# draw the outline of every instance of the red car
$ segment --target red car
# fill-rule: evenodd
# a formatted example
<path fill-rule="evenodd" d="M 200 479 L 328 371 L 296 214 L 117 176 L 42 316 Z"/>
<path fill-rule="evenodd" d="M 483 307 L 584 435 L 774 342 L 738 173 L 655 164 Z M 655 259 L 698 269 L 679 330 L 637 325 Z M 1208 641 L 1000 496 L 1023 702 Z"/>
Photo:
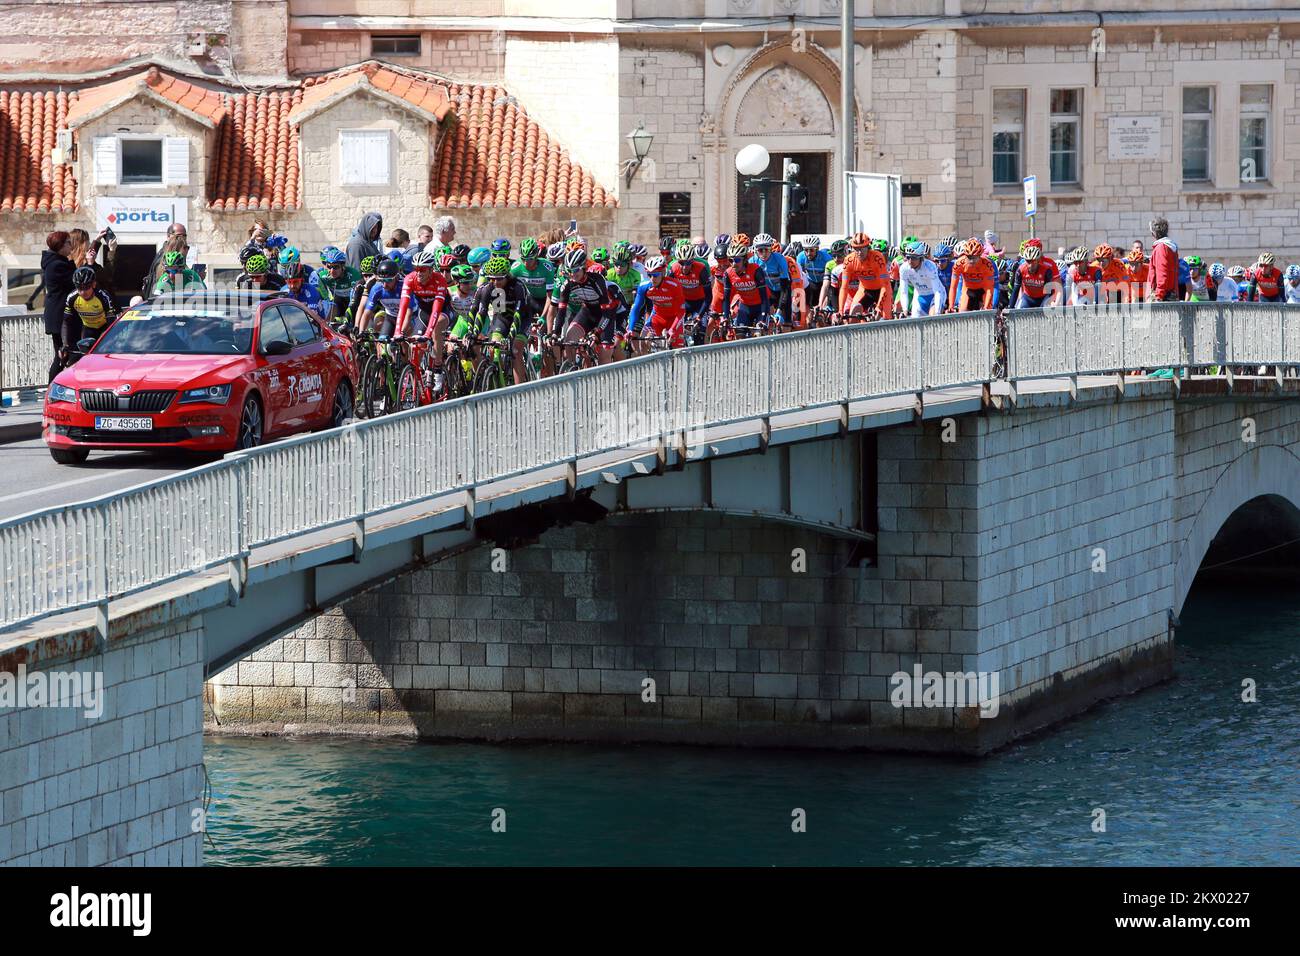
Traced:
<path fill-rule="evenodd" d="M 340 426 L 351 416 L 359 373 L 354 345 L 293 300 L 232 292 L 208 292 L 156 298 L 127 310 L 79 360 L 58 375 L 45 395 L 44 436 L 55 462 L 79 464 L 95 449 L 179 449 L 210 453 L 252 448 L 269 439 L 307 430 Z"/>

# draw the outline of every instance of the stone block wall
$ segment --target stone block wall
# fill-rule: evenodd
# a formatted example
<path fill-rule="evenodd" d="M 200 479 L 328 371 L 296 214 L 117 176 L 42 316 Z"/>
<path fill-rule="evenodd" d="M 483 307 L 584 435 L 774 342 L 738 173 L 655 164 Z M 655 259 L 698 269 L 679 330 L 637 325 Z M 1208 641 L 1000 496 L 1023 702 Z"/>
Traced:
<path fill-rule="evenodd" d="M 199 865 L 202 861 L 202 832 L 193 830 L 194 811 L 202 809 L 202 702 L 203 658 L 201 620 L 197 616 L 159 625 L 138 614 L 114 623 L 106 653 L 83 654 L 91 638 L 86 634 L 66 635 L 38 644 L 44 654 L 61 643 L 74 650 L 72 664 L 65 658 L 35 664 L 31 647 L 0 648 L 0 674 L 17 675 L 20 663 L 47 675 L 56 672 L 103 676 L 103 712 L 98 718 L 85 716 L 83 708 L 52 707 L 0 708 L 0 865 L 84 866 L 109 865 Z"/>

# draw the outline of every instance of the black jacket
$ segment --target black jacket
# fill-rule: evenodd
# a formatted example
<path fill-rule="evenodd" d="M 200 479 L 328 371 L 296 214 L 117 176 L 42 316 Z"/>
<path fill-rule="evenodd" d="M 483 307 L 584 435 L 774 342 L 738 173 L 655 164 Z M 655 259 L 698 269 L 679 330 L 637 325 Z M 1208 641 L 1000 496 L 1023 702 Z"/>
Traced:
<path fill-rule="evenodd" d="M 75 269 L 71 259 L 47 249 L 42 254 L 41 265 L 42 279 L 45 292 L 45 300 L 43 316 L 46 334 L 55 335 L 61 333 L 65 302 L 69 293 L 73 291 L 72 277 Z"/>

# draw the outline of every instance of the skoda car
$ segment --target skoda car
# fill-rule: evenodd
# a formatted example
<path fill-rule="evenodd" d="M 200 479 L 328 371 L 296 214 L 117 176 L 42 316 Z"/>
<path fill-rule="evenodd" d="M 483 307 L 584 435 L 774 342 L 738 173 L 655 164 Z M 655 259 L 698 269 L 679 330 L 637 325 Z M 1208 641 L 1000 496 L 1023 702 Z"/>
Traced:
<path fill-rule="evenodd" d="M 92 346 L 83 341 L 84 355 L 55 378 L 46 395 L 42 433 L 55 461 L 67 464 L 83 463 L 91 450 L 174 449 L 213 453 L 254 447 L 267 440 L 307 430 L 341 426 L 351 415 L 359 375 L 354 345 L 296 302 L 281 298 L 262 298 L 255 293 L 205 292 L 156 298 L 127 310 Z"/>

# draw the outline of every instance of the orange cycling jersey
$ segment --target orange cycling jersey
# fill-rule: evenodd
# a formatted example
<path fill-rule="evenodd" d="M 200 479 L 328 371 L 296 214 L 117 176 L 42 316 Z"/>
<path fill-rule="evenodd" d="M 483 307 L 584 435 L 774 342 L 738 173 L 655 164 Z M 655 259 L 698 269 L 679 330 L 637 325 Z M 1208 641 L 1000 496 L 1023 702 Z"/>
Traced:
<path fill-rule="evenodd" d="M 995 288 L 997 276 L 996 268 L 992 261 L 982 256 L 962 257 L 954 265 L 950 282 L 949 302 L 956 306 L 959 311 L 966 311 L 973 292 L 980 292 L 980 305 L 984 304 L 983 297 Z M 961 296 L 957 295 L 958 285 L 961 285 Z"/>
<path fill-rule="evenodd" d="M 1126 268 L 1128 289 L 1130 301 L 1144 301 L 1146 292 L 1146 286 L 1149 280 L 1150 266 L 1145 259 L 1135 265 L 1131 263 Z"/>
<path fill-rule="evenodd" d="M 1116 292 L 1126 287 L 1129 279 L 1127 271 L 1122 262 L 1113 258 L 1106 261 L 1104 267 L 1098 260 L 1092 264 L 1100 269 L 1101 292 L 1106 293 Z"/>
<path fill-rule="evenodd" d="M 863 299 L 863 293 L 867 290 L 879 290 L 885 300 L 881 307 L 882 314 L 886 314 L 892 303 L 892 295 L 883 294 L 890 288 L 887 264 L 883 255 L 875 249 L 869 249 L 853 253 L 846 258 L 843 267 L 840 288 L 840 312 L 846 312 Z"/>

